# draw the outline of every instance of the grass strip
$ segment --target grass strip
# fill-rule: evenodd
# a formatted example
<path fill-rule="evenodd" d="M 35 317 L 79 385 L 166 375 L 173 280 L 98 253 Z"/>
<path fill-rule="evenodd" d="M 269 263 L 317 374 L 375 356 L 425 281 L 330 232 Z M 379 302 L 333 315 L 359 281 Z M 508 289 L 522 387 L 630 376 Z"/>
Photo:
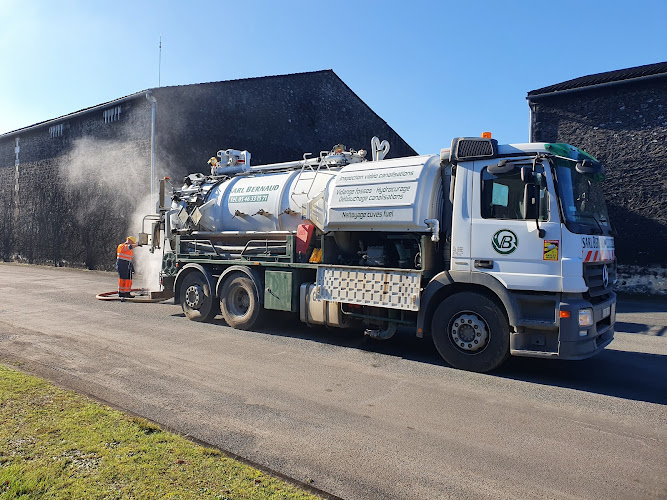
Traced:
<path fill-rule="evenodd" d="M 143 419 L 131 417 L 75 393 L 58 388 L 41 379 L 0 366 L 0 499 L 91 499 L 162 498 L 185 499 L 312 499 L 319 498 L 296 487 L 223 455 L 220 451 L 200 446 Z"/>

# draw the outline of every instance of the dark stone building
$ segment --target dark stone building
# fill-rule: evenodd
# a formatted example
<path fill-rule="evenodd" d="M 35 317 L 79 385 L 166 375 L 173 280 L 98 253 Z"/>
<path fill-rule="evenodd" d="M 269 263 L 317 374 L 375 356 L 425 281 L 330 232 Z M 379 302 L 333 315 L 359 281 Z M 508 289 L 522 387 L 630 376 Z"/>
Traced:
<path fill-rule="evenodd" d="M 527 97 L 531 111 L 531 140 L 537 142 L 565 142 L 581 147 L 606 164 L 607 174 L 605 190 L 610 216 L 617 232 L 616 243 L 617 259 L 626 278 L 620 285 L 631 285 L 637 274 L 643 274 L 649 277 L 655 287 L 667 291 L 667 163 L 667 62 L 654 64 L 585 76 L 529 92 Z"/>
<path fill-rule="evenodd" d="M 91 269 L 111 269 L 115 261 L 115 245 L 123 239 L 128 231 L 136 231 L 141 219 L 138 215 L 150 212 L 151 168 L 151 123 L 152 105 L 143 91 L 113 101 L 0 135 L 0 254 L 3 259 L 59 265 L 85 266 Z M 177 185 L 187 173 L 210 171 L 206 161 L 221 149 L 244 149 L 251 152 L 254 165 L 300 159 L 305 152 L 316 154 L 339 143 L 355 149 L 369 149 L 371 138 L 375 135 L 391 143 L 390 157 L 415 155 L 415 151 L 330 70 L 316 72 L 150 89 L 151 94 L 156 100 L 156 178 L 170 176 Z"/>

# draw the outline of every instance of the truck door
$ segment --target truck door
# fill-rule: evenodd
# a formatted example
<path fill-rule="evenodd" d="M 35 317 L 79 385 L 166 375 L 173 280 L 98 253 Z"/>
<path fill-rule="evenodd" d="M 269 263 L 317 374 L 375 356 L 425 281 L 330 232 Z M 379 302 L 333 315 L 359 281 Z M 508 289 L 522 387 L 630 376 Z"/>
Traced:
<path fill-rule="evenodd" d="M 532 159 L 508 160 L 503 166 L 504 172 L 498 174 L 498 169 L 491 168 L 495 173 L 489 172 L 489 165 L 498 164 L 497 160 L 476 161 L 474 166 L 472 204 L 471 255 L 472 271 L 492 274 L 509 289 L 522 290 L 561 291 L 561 231 L 553 182 L 548 163 L 539 162 L 533 169 Z M 525 184 L 534 185 L 539 203 L 536 219 L 525 219 L 523 215 Z M 544 239 L 538 236 L 538 222 L 540 229 L 544 230 Z"/>

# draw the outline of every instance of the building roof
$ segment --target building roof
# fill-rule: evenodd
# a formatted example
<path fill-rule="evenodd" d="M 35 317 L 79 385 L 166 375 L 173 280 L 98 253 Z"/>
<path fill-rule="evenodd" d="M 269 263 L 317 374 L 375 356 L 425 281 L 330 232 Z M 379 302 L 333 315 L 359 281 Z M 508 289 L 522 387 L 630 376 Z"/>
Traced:
<path fill-rule="evenodd" d="M 55 118 L 49 119 L 30 125 L 4 133 L 0 133 L 0 138 L 4 138 L 52 123 L 96 110 L 118 103 L 143 96 L 149 91 L 158 90 L 158 88 L 152 88 L 136 92 L 132 94 L 66 114 Z M 340 81 L 347 89 L 372 112 L 379 118 L 381 118 L 339 78 L 332 69 L 327 69 L 315 71 L 278 75 L 264 76 L 230 80 L 170 86 L 159 87 L 159 89 L 168 89 L 201 86 L 205 86 L 213 84 L 229 83 L 243 81 L 271 79 L 297 76 L 326 74 L 330 74 Z"/>
<path fill-rule="evenodd" d="M 15 134 L 25 132 L 31 129 L 40 127 L 50 123 L 56 122 L 61 120 L 92 111 L 96 109 L 106 107 L 118 103 L 133 99 L 145 94 L 149 90 L 144 90 L 100 104 L 92 106 L 54 118 L 45 120 L 43 121 L 4 133 L 0 134 L 0 138 L 4 138 Z"/>
<path fill-rule="evenodd" d="M 528 92 L 527 100 L 535 96 L 544 96 L 551 94 L 560 93 L 566 91 L 582 90 L 601 85 L 608 85 L 622 83 L 627 83 L 650 78 L 667 77 L 667 62 L 661 62 L 652 64 L 611 71 L 584 76 L 569 80 Z"/>

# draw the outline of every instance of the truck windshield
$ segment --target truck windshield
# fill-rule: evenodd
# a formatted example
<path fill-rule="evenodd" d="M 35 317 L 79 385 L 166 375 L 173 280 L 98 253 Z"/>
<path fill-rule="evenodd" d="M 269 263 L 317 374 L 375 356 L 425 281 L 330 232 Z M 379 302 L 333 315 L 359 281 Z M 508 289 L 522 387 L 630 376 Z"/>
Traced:
<path fill-rule="evenodd" d="M 556 159 L 554 163 L 560 200 L 565 220 L 566 227 L 573 233 L 584 234 L 601 234 L 608 235 L 612 233 L 601 184 L 604 178 L 602 174 L 583 174 L 576 171 L 575 162 L 560 159 Z"/>

